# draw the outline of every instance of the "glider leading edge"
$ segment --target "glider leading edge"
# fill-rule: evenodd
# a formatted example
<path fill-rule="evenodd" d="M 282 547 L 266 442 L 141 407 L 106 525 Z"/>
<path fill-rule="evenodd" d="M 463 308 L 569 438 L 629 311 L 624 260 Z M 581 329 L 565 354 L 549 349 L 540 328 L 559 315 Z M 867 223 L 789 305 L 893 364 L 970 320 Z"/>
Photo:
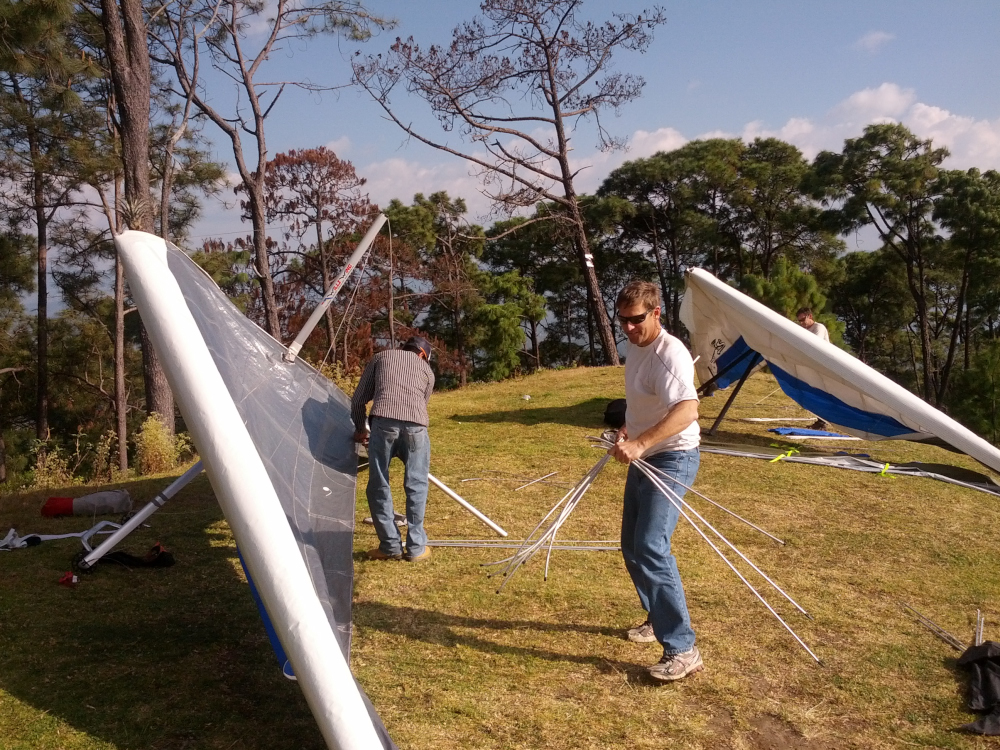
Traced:
<path fill-rule="evenodd" d="M 703 270 L 696 268 L 687 270 L 685 292 L 680 311 L 681 320 L 690 332 L 693 352 L 700 357 L 695 363 L 702 384 L 721 373 L 715 384 L 724 389 L 758 361 L 754 351 L 766 360 L 783 391 L 800 405 L 849 434 L 869 440 L 893 439 L 926 440 L 937 438 L 1000 473 L 1000 451 L 951 418 L 841 349 L 822 340 Z"/>
<path fill-rule="evenodd" d="M 244 317 L 197 265 L 178 249 L 153 235 L 129 230 L 116 238 L 133 296 L 216 495 L 327 746 L 341 750 L 378 750 L 395 747 L 352 676 L 346 660 L 350 641 L 354 496 L 357 461 L 353 446 L 347 398 L 303 361 L 283 362 L 284 347 Z"/>

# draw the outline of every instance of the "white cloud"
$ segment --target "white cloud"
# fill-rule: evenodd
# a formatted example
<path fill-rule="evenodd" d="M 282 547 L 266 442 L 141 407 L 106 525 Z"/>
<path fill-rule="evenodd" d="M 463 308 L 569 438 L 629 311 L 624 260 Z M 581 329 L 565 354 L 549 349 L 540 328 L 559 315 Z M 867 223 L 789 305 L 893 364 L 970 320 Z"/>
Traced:
<path fill-rule="evenodd" d="M 330 141 L 325 144 L 325 148 L 335 153 L 339 158 L 343 159 L 346 154 L 350 153 L 352 145 L 350 138 L 346 135 Z"/>
<path fill-rule="evenodd" d="M 815 118 L 794 117 L 778 128 L 769 128 L 760 120 L 748 122 L 739 133 L 715 130 L 698 135 L 698 139 L 742 137 L 746 142 L 758 137 L 774 137 L 795 144 L 809 160 L 823 150 L 841 151 L 846 139 L 861 136 L 865 127 L 872 123 L 901 122 L 919 137 L 932 139 L 935 146 L 946 146 L 952 154 L 944 165 L 949 168 L 1000 169 L 1000 120 L 977 119 L 956 114 L 940 107 L 918 101 L 915 91 L 889 82 L 879 86 L 858 91 L 834 106 L 823 117 Z"/>
<path fill-rule="evenodd" d="M 642 130 L 636 131 L 630 139 L 627 157 L 631 159 L 649 156 L 660 151 L 671 151 L 684 145 L 689 140 L 674 128 L 666 127 L 650 132 Z"/>
<path fill-rule="evenodd" d="M 1000 169 L 1000 118 L 989 120 L 960 115 L 940 107 L 919 101 L 916 92 L 893 83 L 884 83 L 877 87 L 856 91 L 818 118 L 793 117 L 777 128 L 770 128 L 761 120 L 749 122 L 738 132 L 714 130 L 697 135 L 698 139 L 742 137 L 746 142 L 758 137 L 776 137 L 796 145 L 809 160 L 822 150 L 841 151 L 846 139 L 860 136 L 865 126 L 874 122 L 901 122 L 922 138 L 931 138 L 936 146 L 946 146 L 952 154 L 944 165 L 949 168 Z M 481 185 L 473 166 L 456 157 L 439 154 L 428 149 L 419 149 L 413 158 L 395 157 L 358 166 L 358 175 L 368 178 L 367 189 L 372 200 L 384 207 L 394 197 L 408 204 L 417 191 L 426 195 L 442 190 L 466 200 L 471 221 L 489 224 L 491 203 L 481 192 Z M 574 151 L 571 165 L 580 171 L 576 183 L 578 193 L 593 193 L 610 172 L 625 162 L 682 147 L 689 139 L 675 128 L 663 127 L 653 130 L 637 130 L 631 135 L 628 151 L 600 152 L 595 149 Z M 249 226 L 239 223 L 238 210 L 233 208 L 231 190 L 225 195 L 231 206 L 225 209 L 213 201 L 206 208 L 206 216 L 200 224 L 198 233 L 231 236 L 249 233 Z M 339 154 L 351 148 L 349 139 L 342 138 L 326 144 Z M 231 184 L 238 184 L 239 178 L 235 173 L 229 175 Z"/>
<path fill-rule="evenodd" d="M 871 31 L 857 40 L 854 45 L 855 48 L 869 53 L 874 53 L 878 51 L 890 41 L 894 39 L 896 35 L 882 31 Z"/>
<path fill-rule="evenodd" d="M 834 118 L 850 124 L 866 124 L 887 119 L 896 119 L 903 115 L 916 101 L 916 95 L 914 89 L 905 89 L 893 83 L 884 83 L 875 88 L 869 88 L 856 92 L 834 107 L 830 114 Z"/>
<path fill-rule="evenodd" d="M 480 192 L 480 183 L 471 172 L 469 164 L 457 157 L 448 157 L 440 163 L 431 163 L 397 157 L 368 164 L 358 168 L 358 174 L 368 179 L 366 186 L 370 199 L 384 207 L 395 197 L 405 204 L 409 204 L 417 192 L 426 195 L 446 190 L 451 198 L 464 197 L 468 208 L 468 218 L 474 222 L 489 213 L 490 203 Z"/>

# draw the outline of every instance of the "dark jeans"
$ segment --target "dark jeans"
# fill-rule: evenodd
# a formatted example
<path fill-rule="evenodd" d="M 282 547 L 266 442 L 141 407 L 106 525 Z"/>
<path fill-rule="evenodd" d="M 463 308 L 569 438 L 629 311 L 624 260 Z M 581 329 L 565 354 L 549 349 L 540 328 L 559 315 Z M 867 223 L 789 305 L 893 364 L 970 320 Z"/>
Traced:
<path fill-rule="evenodd" d="M 625 563 L 658 641 L 663 645 L 665 655 L 689 651 L 694 645 L 695 639 L 675 558 L 671 551 L 671 537 L 679 517 L 679 509 L 634 465 L 630 465 L 624 495 L 621 538 L 622 553 Z M 688 451 L 663 452 L 648 457 L 644 460 L 688 486 L 694 481 L 700 462 L 700 451 L 696 448 Z M 682 497 L 686 491 L 678 485 L 661 477 L 664 484 Z"/>

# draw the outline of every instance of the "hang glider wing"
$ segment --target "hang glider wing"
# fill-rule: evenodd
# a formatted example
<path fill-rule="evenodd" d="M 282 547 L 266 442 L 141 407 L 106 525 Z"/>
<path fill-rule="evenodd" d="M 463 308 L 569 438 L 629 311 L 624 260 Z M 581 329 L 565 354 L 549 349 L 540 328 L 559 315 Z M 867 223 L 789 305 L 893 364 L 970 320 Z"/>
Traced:
<path fill-rule="evenodd" d="M 837 347 L 826 342 L 699 268 L 686 273 L 686 287 L 680 317 L 690 333 L 694 353 L 700 357 L 695 366 L 702 384 L 717 376 L 716 385 L 721 389 L 740 379 L 746 369 L 759 361 L 756 354 L 765 359 L 783 391 L 803 407 L 848 433 L 869 440 L 893 439 L 940 440 L 1000 473 L 1000 450 L 883 375 Z"/>
<path fill-rule="evenodd" d="M 352 549 L 357 461 L 347 397 L 303 361 L 284 362 L 284 347 L 243 316 L 208 276 L 179 249 L 152 234 L 130 231 L 116 238 L 133 297 L 217 497 L 297 679 L 329 747 L 346 749 L 394 747 L 347 665 L 351 629 Z"/>

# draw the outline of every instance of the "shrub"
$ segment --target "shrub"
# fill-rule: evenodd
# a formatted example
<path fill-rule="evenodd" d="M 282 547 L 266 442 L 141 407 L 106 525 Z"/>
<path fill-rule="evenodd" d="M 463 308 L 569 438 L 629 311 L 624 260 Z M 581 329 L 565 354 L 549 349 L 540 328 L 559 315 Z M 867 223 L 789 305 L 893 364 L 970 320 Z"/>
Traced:
<path fill-rule="evenodd" d="M 332 363 L 324 363 L 318 366 L 318 371 L 324 376 L 331 381 L 350 398 L 356 388 L 361 376 L 361 371 L 353 368 L 348 371 L 340 361 Z"/>
<path fill-rule="evenodd" d="M 158 414 L 152 413 L 143 423 L 136 437 L 136 466 L 140 475 L 161 473 L 177 466 L 182 451 L 186 451 L 190 445 L 186 438 L 179 438 L 171 434 Z"/>
<path fill-rule="evenodd" d="M 36 447 L 36 457 L 35 466 L 32 474 L 31 487 L 37 489 L 46 489 L 84 483 L 82 479 L 75 477 L 70 466 L 70 459 L 62 454 L 59 448 L 44 441 L 38 441 Z"/>

